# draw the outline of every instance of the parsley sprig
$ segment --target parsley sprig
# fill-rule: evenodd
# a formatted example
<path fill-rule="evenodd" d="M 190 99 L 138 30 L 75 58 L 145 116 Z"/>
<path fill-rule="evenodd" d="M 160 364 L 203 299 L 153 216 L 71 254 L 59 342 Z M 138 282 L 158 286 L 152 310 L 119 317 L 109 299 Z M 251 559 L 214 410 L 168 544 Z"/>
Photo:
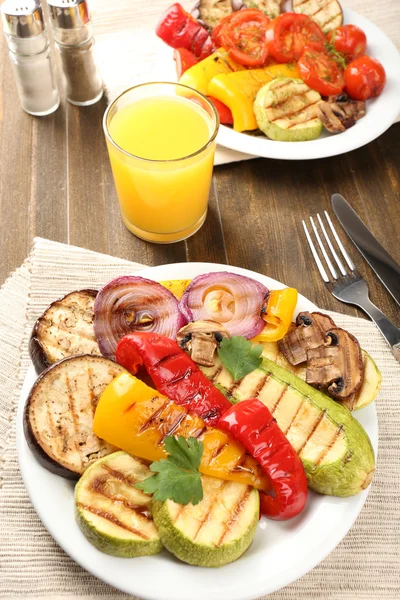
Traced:
<path fill-rule="evenodd" d="M 179 504 L 187 505 L 191 502 L 194 506 L 203 499 L 203 490 L 199 468 L 203 451 L 203 444 L 195 438 L 191 437 L 186 440 L 183 436 L 176 437 L 167 436 L 163 442 L 169 458 L 154 462 L 150 465 L 150 469 L 154 474 L 134 486 L 148 494 L 153 494 L 154 499 L 162 501 L 170 499 Z"/>
<path fill-rule="evenodd" d="M 263 349 L 262 345 L 254 345 L 244 337 L 240 336 L 235 336 L 223 339 L 218 350 L 218 354 L 223 364 L 230 373 L 236 382 L 259 367 L 262 362 L 261 356 Z"/>

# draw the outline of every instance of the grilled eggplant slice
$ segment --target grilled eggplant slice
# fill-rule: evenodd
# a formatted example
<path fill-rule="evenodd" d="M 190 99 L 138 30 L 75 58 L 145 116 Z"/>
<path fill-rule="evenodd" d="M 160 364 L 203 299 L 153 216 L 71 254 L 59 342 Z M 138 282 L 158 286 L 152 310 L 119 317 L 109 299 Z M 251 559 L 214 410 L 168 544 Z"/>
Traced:
<path fill-rule="evenodd" d="M 32 332 L 29 347 L 31 359 L 38 374 L 51 365 L 69 356 L 87 354 L 100 355 L 100 351 L 95 337 L 93 327 L 94 313 L 93 309 L 97 291 L 92 289 L 87 289 L 70 293 L 51 304 L 36 322 Z"/>
<path fill-rule="evenodd" d="M 71 479 L 77 479 L 94 461 L 115 451 L 115 447 L 98 438 L 92 431 L 94 413 L 100 396 L 107 385 L 120 373 L 126 372 L 122 366 L 102 357 L 85 355 L 67 358 L 51 366 L 39 376 L 30 393 L 26 405 L 24 419 L 24 431 L 27 442 L 32 452 L 43 466 L 55 474 Z"/>
<path fill-rule="evenodd" d="M 200 0 L 195 6 L 192 12 L 193 16 L 201 21 L 204 25 L 210 29 L 212 29 L 218 25 L 222 20 L 224 18 L 233 12 L 232 0 Z"/>
<path fill-rule="evenodd" d="M 254 104 L 254 111 L 258 127 L 271 139 L 279 141 L 306 141 L 318 138 L 322 130 L 322 123 L 317 116 L 317 106 L 321 99 L 319 93 L 309 88 L 301 79 L 285 78 L 276 78 L 262 87 L 258 92 Z"/>
<path fill-rule="evenodd" d="M 343 12 L 340 3 L 336 0 L 292 0 L 293 10 L 296 13 L 301 13 L 310 16 L 320 27 L 326 33 L 342 25 L 343 21 Z"/>
<path fill-rule="evenodd" d="M 234 382 L 230 374 L 221 363 L 210 368 L 202 367 L 203 372 L 216 384 L 218 384 L 233 401 L 239 401 L 250 398 L 259 398 L 270 410 L 282 430 L 302 460 L 310 489 L 323 494 L 344 497 L 357 494 L 368 486 L 371 481 L 375 467 L 374 453 L 369 437 L 359 422 L 353 418 L 349 410 L 296 376 L 264 357 L 262 365 L 238 382 Z"/>
<path fill-rule="evenodd" d="M 120 451 L 98 460 L 87 469 L 77 484 L 75 490 L 75 498 L 76 518 L 79 526 L 86 537 L 95 547 L 104 553 L 119 557 L 128 558 L 155 554 L 161 551 L 162 545 L 151 515 L 151 497 L 133 486 L 153 474 L 143 461 Z"/>
<path fill-rule="evenodd" d="M 225 481 L 203 475 L 202 480 L 204 499 L 194 507 L 191 503 L 185 506 L 177 504 L 171 500 L 161 502 L 153 500 L 152 507 L 154 522 L 158 529 L 161 540 L 164 546 L 179 559 L 192 565 L 207 567 L 219 567 L 237 560 L 251 545 L 256 532 L 259 515 L 259 492 L 252 487 L 244 484 Z"/>

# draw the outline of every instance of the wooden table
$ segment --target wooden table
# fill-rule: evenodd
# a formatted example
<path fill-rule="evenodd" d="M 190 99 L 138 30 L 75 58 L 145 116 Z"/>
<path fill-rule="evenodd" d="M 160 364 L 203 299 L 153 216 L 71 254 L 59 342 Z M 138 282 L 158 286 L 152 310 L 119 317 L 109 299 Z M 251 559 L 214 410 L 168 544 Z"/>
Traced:
<path fill-rule="evenodd" d="M 301 219 L 330 208 L 330 195 L 337 191 L 345 196 L 377 237 L 400 264 L 400 123 L 393 126 L 377 140 L 364 147 L 343 156 L 313 161 L 290 162 L 261 159 L 216 167 L 210 197 L 210 208 L 206 223 L 196 235 L 186 241 L 171 245 L 152 245 L 135 238 L 124 226 L 121 220 L 103 135 L 101 123 L 106 104 L 104 99 L 92 107 L 78 109 L 64 102 L 56 113 L 46 118 L 32 118 L 20 110 L 5 45 L 2 41 L 0 69 L 0 224 L 0 283 L 26 258 L 34 236 L 41 236 L 152 265 L 185 261 L 210 261 L 240 266 L 266 274 L 296 288 L 321 307 L 353 314 L 356 310 L 335 300 L 326 289 L 315 267 L 301 227 Z M 400 310 L 357 252 L 348 244 L 355 263 L 370 285 L 372 299 L 400 326 Z M 398 0 L 384 0 L 379 7 L 379 25 L 389 32 L 398 35 Z M 376 4 L 375 0 L 353 0 L 352 4 L 368 17 Z M 101 25 L 101 9 L 107 10 L 105 0 L 97 0 L 98 21 Z M 136 5 L 150 5 L 142 0 L 135 0 Z M 116 7 L 123 3 L 111 3 Z"/>

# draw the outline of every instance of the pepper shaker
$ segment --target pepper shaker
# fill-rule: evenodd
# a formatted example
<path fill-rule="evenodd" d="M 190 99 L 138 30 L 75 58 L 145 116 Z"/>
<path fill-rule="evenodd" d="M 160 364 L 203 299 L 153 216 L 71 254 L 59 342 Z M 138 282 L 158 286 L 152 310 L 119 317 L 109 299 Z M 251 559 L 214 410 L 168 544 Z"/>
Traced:
<path fill-rule="evenodd" d="M 51 60 L 49 41 L 47 35 L 43 17 L 42 9 L 38 0 L 6 0 L 1 6 L 1 11 L 4 33 L 7 42 L 18 93 L 22 107 L 27 113 L 37 116 L 44 116 L 53 112 L 58 108 L 60 101 L 56 78 Z"/>
<path fill-rule="evenodd" d="M 94 52 L 94 40 L 91 21 L 88 6 L 86 0 L 48 0 L 53 37 L 60 53 L 62 67 L 66 85 L 67 100 L 74 105 L 84 106 L 96 103 L 103 96 L 103 82 L 95 61 Z"/>

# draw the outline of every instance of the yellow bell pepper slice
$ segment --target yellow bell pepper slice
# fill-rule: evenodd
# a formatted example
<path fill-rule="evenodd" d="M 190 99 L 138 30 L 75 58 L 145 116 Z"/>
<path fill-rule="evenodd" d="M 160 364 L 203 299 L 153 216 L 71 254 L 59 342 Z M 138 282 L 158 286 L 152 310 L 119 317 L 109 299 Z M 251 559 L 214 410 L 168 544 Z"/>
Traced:
<path fill-rule="evenodd" d="M 163 442 L 167 435 L 182 435 L 186 438 L 196 437 L 203 442 L 203 453 L 200 470 L 203 474 L 223 479 L 247 484 L 263 490 L 268 490 L 267 479 L 258 463 L 246 453 L 245 448 L 220 430 L 207 427 L 200 417 L 187 413 L 185 408 L 176 404 L 128 373 L 123 373 L 113 380 L 105 389 L 100 398 L 95 412 L 93 430 L 98 437 L 134 456 L 152 461 L 156 461 L 167 457 Z"/>
<path fill-rule="evenodd" d="M 255 343 L 272 342 L 282 339 L 286 334 L 290 326 L 295 308 L 297 303 L 298 293 L 296 289 L 292 288 L 284 288 L 283 290 L 272 290 L 269 294 L 265 313 L 262 316 L 266 323 L 262 331 L 256 337 L 251 340 Z"/>
<path fill-rule="evenodd" d="M 159 283 L 173 293 L 178 300 L 180 300 L 184 292 L 191 281 L 192 280 L 167 280 L 165 281 L 160 281 Z"/>
<path fill-rule="evenodd" d="M 186 85 L 196 90 L 205 95 L 208 95 L 208 87 L 209 83 L 214 76 L 221 74 L 231 73 L 237 71 L 243 70 L 246 68 L 231 59 L 225 49 L 221 48 L 214 53 L 191 67 L 186 71 L 183 74 L 179 80 L 179 83 Z"/>
<path fill-rule="evenodd" d="M 233 129 L 239 132 L 244 131 L 248 131 L 257 129 L 257 124 L 253 109 L 253 105 L 256 95 L 260 88 L 273 79 L 279 77 L 299 78 L 300 76 L 295 64 L 279 64 L 259 69 L 251 69 L 233 73 L 224 73 L 214 76 L 209 83 L 208 88 L 207 95 L 214 97 L 228 106 L 232 113 L 234 124 Z"/>

